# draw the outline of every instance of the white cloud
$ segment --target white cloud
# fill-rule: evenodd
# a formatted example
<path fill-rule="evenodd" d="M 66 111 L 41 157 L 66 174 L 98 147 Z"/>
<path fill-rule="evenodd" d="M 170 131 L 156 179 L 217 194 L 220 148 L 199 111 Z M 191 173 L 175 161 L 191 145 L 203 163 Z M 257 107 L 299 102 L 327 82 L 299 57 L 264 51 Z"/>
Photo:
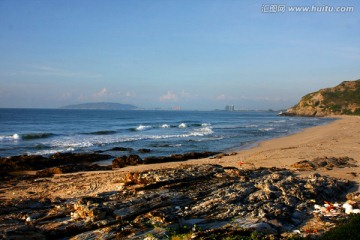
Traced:
<path fill-rule="evenodd" d="M 66 93 L 62 93 L 59 98 L 61 100 L 67 100 L 73 98 L 73 94 L 70 92 L 64 92 Z"/>
<path fill-rule="evenodd" d="M 219 94 L 221 95 L 216 96 L 215 99 L 220 101 L 227 100 L 238 100 L 242 98 L 237 98 L 229 95 L 223 94 Z"/>
<path fill-rule="evenodd" d="M 216 99 L 219 100 L 226 100 L 227 99 L 225 95 L 226 94 L 221 94 L 217 96 Z"/>
<path fill-rule="evenodd" d="M 94 97 L 99 97 L 97 98 L 103 97 L 109 95 L 110 95 L 110 94 L 107 89 L 108 88 L 103 87 L 105 88 L 103 88 L 98 92 L 94 93 Z"/>
<path fill-rule="evenodd" d="M 58 68 L 56 68 L 44 65 L 37 65 L 35 66 L 31 66 L 26 70 L 22 70 L 17 72 L 1 73 L 1 75 L 10 76 L 18 76 L 16 75 L 25 76 L 37 76 L 42 77 L 40 76 L 50 77 L 75 78 L 89 78 L 91 79 L 102 78 L 102 76 L 103 75 L 89 72 L 76 71 Z"/>
<path fill-rule="evenodd" d="M 259 96 L 254 96 L 250 97 L 246 96 L 236 96 L 236 97 L 229 95 L 223 94 L 221 94 L 215 97 L 215 99 L 219 101 L 231 100 L 234 101 L 243 101 L 241 100 L 248 101 L 259 101 L 276 102 L 280 102 L 287 101 L 287 99 L 278 97 Z"/>
<path fill-rule="evenodd" d="M 88 100 L 86 96 L 85 95 L 81 93 L 78 97 L 77 100 L 82 101 L 80 102 L 84 101 L 87 101 Z"/>
<path fill-rule="evenodd" d="M 160 98 L 160 101 L 164 102 L 167 101 L 176 101 L 174 102 L 178 101 L 178 95 L 170 91 L 168 91 L 164 96 L 163 94 Z"/>
<path fill-rule="evenodd" d="M 125 93 L 125 97 L 131 98 L 132 97 L 136 97 L 136 93 L 133 91 L 128 91 Z"/>
<path fill-rule="evenodd" d="M 185 98 L 191 98 L 195 96 L 192 96 L 189 92 L 183 91 L 182 90 L 179 94 L 180 97 Z"/>

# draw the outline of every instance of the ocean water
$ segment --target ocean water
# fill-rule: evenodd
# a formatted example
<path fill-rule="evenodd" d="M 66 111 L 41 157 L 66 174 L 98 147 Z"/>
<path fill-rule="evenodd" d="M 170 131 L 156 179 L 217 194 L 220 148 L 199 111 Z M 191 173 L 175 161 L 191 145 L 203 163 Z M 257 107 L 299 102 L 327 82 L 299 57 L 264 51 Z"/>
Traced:
<path fill-rule="evenodd" d="M 305 128 L 328 123 L 333 119 L 321 118 L 278 117 L 275 112 L 258 112 L 254 111 L 242 112 L 207 111 L 133 111 L 87 110 L 43 109 L 0 109 L 0 157 L 27 154 L 49 155 L 58 152 L 81 152 L 104 151 L 108 154 L 116 156 L 127 154 L 107 150 L 117 147 L 134 148 L 133 154 L 137 154 L 143 157 L 150 156 L 164 156 L 177 153 L 208 151 L 216 151 L 225 152 L 247 148 L 261 141 L 297 132 Z M 151 149 L 151 153 L 138 153 L 141 148 Z"/>

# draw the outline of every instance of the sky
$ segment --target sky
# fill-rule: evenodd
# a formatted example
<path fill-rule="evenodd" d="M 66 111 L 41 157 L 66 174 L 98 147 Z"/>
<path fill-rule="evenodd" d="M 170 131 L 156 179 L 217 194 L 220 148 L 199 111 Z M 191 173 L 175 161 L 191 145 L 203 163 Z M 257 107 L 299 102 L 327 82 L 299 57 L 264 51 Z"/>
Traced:
<path fill-rule="evenodd" d="M 198 110 L 224 109 L 226 105 L 234 105 L 236 109 L 284 109 L 296 104 L 303 95 L 321 88 L 332 87 L 343 81 L 360 79 L 360 1 L 255 0 L 83 0 L 0 0 L 0 108 L 55 108 L 70 104 L 93 102 L 115 102 L 134 105 L 147 109 L 158 108 L 169 109 L 178 105 L 181 109 Z M 313 7 L 314 12 L 294 12 L 289 8 L 294 7 Z M 348 12 L 335 11 L 337 7 L 352 7 Z"/>

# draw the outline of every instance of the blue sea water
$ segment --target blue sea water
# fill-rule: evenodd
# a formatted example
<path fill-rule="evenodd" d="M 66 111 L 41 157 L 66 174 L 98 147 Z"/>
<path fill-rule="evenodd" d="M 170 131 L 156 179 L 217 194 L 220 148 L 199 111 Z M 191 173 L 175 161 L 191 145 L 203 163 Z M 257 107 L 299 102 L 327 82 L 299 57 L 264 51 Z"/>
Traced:
<path fill-rule="evenodd" d="M 283 117 L 277 116 L 275 112 L 265 112 L 251 111 L 245 112 L 203 111 L 135 111 L 95 110 L 38 109 L 0 109 L 0 157 L 27 154 L 34 154 L 47 155 L 59 152 L 81 152 L 106 151 L 115 147 L 134 148 L 133 153 L 143 156 L 163 156 L 178 153 L 209 151 L 216 151 L 225 152 L 249 147 L 261 141 L 297 132 L 305 128 L 328 123 L 333 120 L 328 118 Z M 151 149 L 151 153 L 138 153 L 137 150 L 143 148 Z M 122 153 L 109 151 L 107 153 L 115 156 L 122 155 Z"/>

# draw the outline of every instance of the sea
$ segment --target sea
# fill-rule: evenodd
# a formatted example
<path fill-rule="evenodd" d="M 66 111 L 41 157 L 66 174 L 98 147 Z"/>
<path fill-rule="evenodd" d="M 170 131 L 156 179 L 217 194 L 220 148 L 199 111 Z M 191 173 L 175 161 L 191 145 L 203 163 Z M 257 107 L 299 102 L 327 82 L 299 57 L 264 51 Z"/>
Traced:
<path fill-rule="evenodd" d="M 329 118 L 303 117 L 293 117 L 277 116 L 277 112 L 267 111 L 181 111 L 137 110 L 126 111 L 114 110 L 82 110 L 60 109 L 0 109 L 0 157 L 20 155 L 42 155 L 47 156 L 59 152 L 79 152 L 86 153 L 99 151 L 115 156 L 130 154 L 111 150 L 116 147 L 133 148 L 132 154 L 136 154 L 142 157 L 155 156 L 163 156 L 193 152 L 213 151 L 218 152 L 230 152 L 252 147 L 262 141 L 287 135 L 298 132 L 306 128 L 326 124 L 334 120 Z M 150 149 L 149 153 L 140 153 L 138 149 Z"/>

